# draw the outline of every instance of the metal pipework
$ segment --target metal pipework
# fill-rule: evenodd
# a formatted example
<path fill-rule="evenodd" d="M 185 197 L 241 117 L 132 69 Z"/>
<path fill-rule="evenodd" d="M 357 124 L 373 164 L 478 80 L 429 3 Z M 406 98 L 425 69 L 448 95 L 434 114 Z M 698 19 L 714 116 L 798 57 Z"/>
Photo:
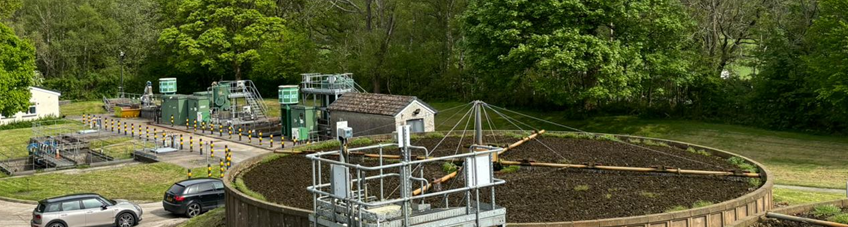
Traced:
<path fill-rule="evenodd" d="M 424 188 L 420 188 L 413 191 L 412 195 L 416 196 L 424 192 L 425 192 L 431 188 L 433 184 L 445 182 L 453 178 L 457 175 L 458 172 L 462 171 L 461 167 L 455 171 L 436 180 L 432 183 L 427 184 Z"/>
<path fill-rule="evenodd" d="M 799 222 L 817 225 L 833 227 L 848 227 L 848 225 L 840 223 L 826 221 L 806 218 L 788 215 L 769 212 L 766 215 L 766 217 Z"/>
<path fill-rule="evenodd" d="M 677 168 L 665 169 L 650 167 L 632 167 L 612 166 L 594 165 L 594 166 L 578 164 L 541 163 L 533 162 L 524 162 L 508 161 L 502 160 L 500 164 L 509 165 L 540 166 L 543 167 L 568 168 L 587 169 L 615 170 L 620 171 L 649 172 L 676 173 L 680 174 L 703 175 L 732 176 L 758 178 L 761 176 L 756 173 L 736 173 L 729 171 L 717 171 L 695 170 L 688 170 Z"/>
<path fill-rule="evenodd" d="M 507 151 L 514 148 L 519 146 L 526 142 L 531 140 L 542 134 L 546 132 L 544 129 L 537 132 L 510 145 L 502 150 L 503 151 L 498 152 L 498 155 L 502 154 Z"/>

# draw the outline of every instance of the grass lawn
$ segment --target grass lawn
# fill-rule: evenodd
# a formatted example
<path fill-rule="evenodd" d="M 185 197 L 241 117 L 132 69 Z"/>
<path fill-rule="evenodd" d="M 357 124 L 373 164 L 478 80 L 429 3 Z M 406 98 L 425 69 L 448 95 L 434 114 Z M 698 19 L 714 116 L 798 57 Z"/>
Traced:
<path fill-rule="evenodd" d="M 735 125 L 705 123 L 696 121 L 674 120 L 645 120 L 630 116 L 614 117 L 602 117 L 581 121 L 568 120 L 557 112 L 519 111 L 522 113 L 586 131 L 608 133 L 627 134 L 669 139 L 693 143 L 730 151 L 753 159 L 767 166 L 776 177 L 776 183 L 790 185 L 844 189 L 848 174 L 848 162 L 844 162 L 848 154 L 848 137 L 822 136 L 791 132 L 774 131 Z M 439 130 L 450 130 L 469 108 L 465 107 L 442 112 L 437 115 L 436 123 Z M 502 110 L 497 110 L 501 113 L 540 129 L 569 131 L 569 129 L 535 120 Z M 518 127 L 505 120 L 492 110 L 486 110 L 495 129 L 507 129 L 530 128 L 520 123 L 515 123 Z M 429 103 L 440 110 L 464 104 L 460 102 L 448 102 L 444 103 Z M 465 126 L 465 120 L 456 128 L 461 131 Z M 489 124 L 483 124 L 484 129 L 489 129 Z M 474 124 L 470 124 L 468 129 L 472 130 Z M 453 119 L 449 118 L 459 111 Z"/>
<path fill-rule="evenodd" d="M 53 173 L 13 178 L 0 179 L 0 196 L 26 200 L 37 200 L 69 194 L 91 192 L 100 194 L 110 198 L 138 201 L 160 201 L 163 194 L 173 183 L 187 178 L 187 170 L 177 165 L 166 163 L 155 163 L 153 164 L 142 164 L 88 171 L 61 173 Z M 204 168 L 196 168 L 193 173 L 205 172 Z"/>
<path fill-rule="evenodd" d="M 280 117 L 281 115 L 280 104 L 278 99 L 274 98 L 267 98 L 263 100 L 266 105 L 267 109 L 267 113 L 268 117 Z"/>
<path fill-rule="evenodd" d="M 34 135 L 32 127 L 23 128 L 6 130 L 0 130 L 0 159 L 15 158 L 25 157 L 29 155 L 26 149 L 30 138 Z M 83 129 L 82 123 L 75 121 L 67 121 L 67 123 L 54 125 L 44 126 L 41 130 L 46 132 L 53 131 L 57 132 L 61 131 L 67 133 L 71 133 Z"/>
<path fill-rule="evenodd" d="M 117 137 L 100 140 L 96 140 L 90 143 L 91 149 L 95 151 L 102 149 L 103 153 L 112 157 L 116 159 L 127 159 L 131 158 L 131 154 L 134 148 L 141 146 L 136 144 L 141 143 L 127 137 Z"/>
<path fill-rule="evenodd" d="M 180 225 L 180 227 L 220 227 L 225 226 L 226 208 L 222 207 L 223 208 L 217 208 L 209 211 L 199 216 L 195 217 Z"/>
<path fill-rule="evenodd" d="M 811 192 L 788 189 L 774 188 L 773 193 L 775 203 L 787 203 L 790 205 L 794 205 L 819 202 L 830 201 L 841 199 L 845 199 L 845 194 L 839 193 L 829 193 Z"/>
<path fill-rule="evenodd" d="M 62 115 L 71 116 L 80 116 L 84 114 L 104 114 L 108 113 L 103 109 L 103 101 L 99 100 L 95 100 L 91 101 L 73 101 L 68 104 L 60 106 L 60 111 Z"/>

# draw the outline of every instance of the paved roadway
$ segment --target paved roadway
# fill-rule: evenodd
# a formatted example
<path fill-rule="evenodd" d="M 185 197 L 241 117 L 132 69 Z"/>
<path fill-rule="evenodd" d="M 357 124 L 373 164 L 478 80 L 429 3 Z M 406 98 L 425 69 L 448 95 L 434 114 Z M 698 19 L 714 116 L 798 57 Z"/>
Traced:
<path fill-rule="evenodd" d="M 17 203 L 0 200 L 0 226 L 7 227 L 30 227 L 32 211 L 36 206 L 32 204 Z M 173 215 L 162 209 L 161 202 L 155 202 L 151 203 L 145 203 L 140 205 L 144 211 L 143 220 L 138 227 L 151 227 L 174 226 L 187 220 L 187 218 Z"/>
<path fill-rule="evenodd" d="M 176 164 L 188 168 L 206 166 L 206 155 L 200 155 L 196 146 L 193 153 L 188 151 L 188 136 L 191 135 L 195 140 L 195 147 L 198 143 L 197 140 L 202 138 L 204 142 L 215 141 L 216 158 L 223 154 L 224 145 L 228 146 L 233 154 L 233 164 L 255 156 L 271 152 L 279 149 L 280 138 L 275 138 L 275 148 L 271 150 L 266 137 L 262 147 L 260 147 L 256 138 L 248 145 L 246 135 L 240 143 L 235 135 L 230 139 L 226 133 L 221 137 L 207 133 L 195 133 L 188 131 L 183 127 L 169 127 L 150 125 L 151 134 L 155 127 L 160 136 L 164 129 L 169 135 L 175 133 L 184 135 L 186 149 L 176 152 L 160 156 L 160 161 Z M 36 205 L 31 204 L 19 203 L 0 200 L 0 227 L 29 227 L 32 211 Z M 164 227 L 177 225 L 187 220 L 187 218 L 175 216 L 164 210 L 160 202 L 154 202 L 140 204 L 144 212 L 140 227 Z M 148 126 L 146 121 L 133 119 L 126 122 Z M 292 146 L 291 142 L 287 142 L 286 147 Z M 78 116 L 69 119 L 80 120 Z M 68 171 L 78 171 L 76 170 L 64 170 Z"/>

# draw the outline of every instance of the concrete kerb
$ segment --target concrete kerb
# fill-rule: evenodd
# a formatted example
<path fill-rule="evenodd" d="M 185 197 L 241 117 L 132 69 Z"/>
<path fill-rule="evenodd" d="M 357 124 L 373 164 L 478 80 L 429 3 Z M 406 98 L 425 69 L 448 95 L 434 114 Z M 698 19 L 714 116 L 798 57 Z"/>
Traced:
<path fill-rule="evenodd" d="M 749 217 L 764 213 L 772 209 L 773 205 L 772 198 L 772 189 L 774 185 L 774 180 L 765 166 L 749 158 L 726 151 L 710 147 L 671 140 L 627 135 L 594 133 L 587 133 L 594 135 L 611 135 L 623 140 L 630 139 L 648 140 L 665 143 L 678 148 L 685 149 L 691 147 L 708 151 L 712 154 L 722 158 L 739 157 L 757 166 L 760 170 L 761 177 L 765 178 L 765 182 L 753 192 L 744 195 L 738 198 L 704 207 L 675 212 L 606 219 L 557 222 L 531 223 L 509 223 L 510 226 L 569 226 L 594 227 L 617 226 L 658 226 L 671 227 L 672 222 L 681 222 L 685 221 L 687 226 L 693 223 L 692 219 L 705 220 L 704 226 L 709 227 L 724 226 L 737 220 L 739 216 Z M 261 160 L 269 154 L 265 154 L 249 159 L 237 164 L 235 169 L 227 172 L 225 178 L 225 186 L 229 196 L 235 196 L 241 200 L 247 200 L 249 204 L 256 204 L 266 209 L 273 207 L 282 212 L 291 210 L 290 214 L 297 214 L 308 216 L 311 211 L 271 203 L 254 199 L 239 191 L 232 185 L 237 175 Z M 710 223 L 715 215 L 722 217 L 721 223 Z M 378 138 L 392 138 L 392 135 L 377 135 Z M 750 203 L 756 206 L 751 214 Z M 759 201 L 763 201 L 763 207 L 758 207 Z M 369 138 L 375 138 L 375 136 L 365 136 Z M 738 215 L 739 212 L 745 212 Z"/>
<path fill-rule="evenodd" d="M 36 205 L 39 203 L 36 201 L 28 200 L 24 200 L 12 198 L 4 197 L 0 196 L 0 200 L 17 203 L 28 204 Z"/>

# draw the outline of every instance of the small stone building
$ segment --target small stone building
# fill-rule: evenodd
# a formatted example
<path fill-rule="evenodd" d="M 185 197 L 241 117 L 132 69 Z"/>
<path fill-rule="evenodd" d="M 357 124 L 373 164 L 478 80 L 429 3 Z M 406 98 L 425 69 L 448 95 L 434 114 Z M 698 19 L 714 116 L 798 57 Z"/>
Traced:
<path fill-rule="evenodd" d="M 414 96 L 406 96 L 382 94 L 364 93 L 346 93 L 334 102 L 328 107 L 332 129 L 336 128 L 336 122 L 343 121 L 348 121 L 348 127 L 353 128 L 354 136 L 358 136 L 393 133 L 398 125 L 411 125 L 412 132 L 430 132 L 435 131 L 435 117 L 437 110 L 420 100 Z M 335 136 L 335 129 L 330 132 Z"/>

